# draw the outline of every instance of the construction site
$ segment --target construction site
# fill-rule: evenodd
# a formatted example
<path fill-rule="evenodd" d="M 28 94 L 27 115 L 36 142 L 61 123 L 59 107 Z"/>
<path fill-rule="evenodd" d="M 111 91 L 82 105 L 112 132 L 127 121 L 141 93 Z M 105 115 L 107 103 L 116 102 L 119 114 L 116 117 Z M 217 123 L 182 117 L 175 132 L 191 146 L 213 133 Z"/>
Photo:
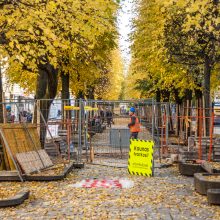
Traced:
<path fill-rule="evenodd" d="M 61 220 L 65 219 L 124 220 L 220 220 L 220 39 L 219 0 L 95 0 L 46 0 L 0 0 L 0 220 Z"/>
<path fill-rule="evenodd" d="M 1 143 L 1 169 L 0 174 L 1 188 L 0 207 L 6 207 L 0 210 L 1 219 L 142 219 L 219 219 L 219 205 L 220 182 L 220 134 L 218 130 L 218 116 L 211 110 L 209 133 L 205 126 L 206 117 L 203 109 L 189 108 L 178 113 L 177 108 L 174 104 L 166 103 L 155 103 L 154 99 L 133 101 L 61 100 L 30 100 L 17 102 L 9 101 L 2 104 L 5 123 L 0 125 Z M 138 135 L 138 139 L 154 141 L 153 154 L 152 177 L 147 177 L 129 174 L 128 165 L 130 142 L 130 132 L 128 126 L 130 120 L 129 109 L 133 106 L 141 125 L 141 130 Z M 49 109 L 44 108 L 49 101 L 51 104 Z"/>

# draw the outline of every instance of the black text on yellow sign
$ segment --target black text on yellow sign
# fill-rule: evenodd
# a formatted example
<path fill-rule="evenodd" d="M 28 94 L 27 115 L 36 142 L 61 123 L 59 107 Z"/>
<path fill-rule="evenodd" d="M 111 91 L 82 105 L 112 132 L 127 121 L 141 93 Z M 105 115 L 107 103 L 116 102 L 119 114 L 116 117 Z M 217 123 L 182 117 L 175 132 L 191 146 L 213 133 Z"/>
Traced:
<path fill-rule="evenodd" d="M 154 144 L 153 141 L 135 140 L 135 139 L 130 141 L 130 147 L 128 165 L 128 172 L 132 175 L 151 176 L 152 176 L 153 170 L 153 148 Z"/>

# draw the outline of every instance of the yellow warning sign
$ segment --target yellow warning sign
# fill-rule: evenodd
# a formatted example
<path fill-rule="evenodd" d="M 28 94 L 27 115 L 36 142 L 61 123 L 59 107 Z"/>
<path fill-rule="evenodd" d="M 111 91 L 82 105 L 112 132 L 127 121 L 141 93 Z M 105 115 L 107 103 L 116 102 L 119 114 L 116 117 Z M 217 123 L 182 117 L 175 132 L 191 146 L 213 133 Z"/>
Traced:
<path fill-rule="evenodd" d="M 80 110 L 80 107 L 72 106 L 64 106 L 64 110 Z"/>
<path fill-rule="evenodd" d="M 135 140 L 135 139 L 130 141 L 130 148 L 128 164 L 128 172 L 132 175 L 151 176 L 152 176 L 153 164 L 153 148 L 154 144 L 153 141 Z"/>
<path fill-rule="evenodd" d="M 94 108 L 90 106 L 85 106 L 84 109 L 88 111 L 93 111 L 91 110 L 97 111 L 98 109 L 99 108 Z"/>

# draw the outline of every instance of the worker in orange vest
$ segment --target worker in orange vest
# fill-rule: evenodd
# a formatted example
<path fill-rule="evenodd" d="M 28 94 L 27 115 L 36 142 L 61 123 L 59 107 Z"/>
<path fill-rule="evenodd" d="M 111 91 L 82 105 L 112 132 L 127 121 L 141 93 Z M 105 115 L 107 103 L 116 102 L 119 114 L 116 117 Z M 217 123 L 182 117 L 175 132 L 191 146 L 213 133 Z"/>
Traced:
<path fill-rule="evenodd" d="M 133 107 L 131 107 L 129 111 L 130 119 L 130 124 L 129 122 L 128 126 L 130 129 L 130 139 L 137 139 L 138 137 L 138 133 L 139 133 L 141 129 L 140 130 L 140 125 L 138 117 L 135 114 L 135 108 Z"/>

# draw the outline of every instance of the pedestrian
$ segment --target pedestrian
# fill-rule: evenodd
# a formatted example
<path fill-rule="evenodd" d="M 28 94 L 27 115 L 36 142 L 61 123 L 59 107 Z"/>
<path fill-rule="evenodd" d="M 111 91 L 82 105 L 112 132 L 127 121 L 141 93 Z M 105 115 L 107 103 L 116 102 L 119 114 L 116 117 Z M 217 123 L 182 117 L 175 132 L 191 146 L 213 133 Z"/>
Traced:
<path fill-rule="evenodd" d="M 31 112 L 29 110 L 27 113 L 27 122 L 31 123 L 32 122 L 32 118 L 33 116 Z"/>
<path fill-rule="evenodd" d="M 61 110 L 59 108 L 57 112 L 57 117 L 60 117 L 61 115 Z"/>
<path fill-rule="evenodd" d="M 125 111 L 125 114 L 128 115 L 129 115 L 129 110 L 130 110 L 128 106 Z"/>
<path fill-rule="evenodd" d="M 105 123 L 104 122 L 104 116 L 105 114 L 102 108 L 101 108 L 100 112 L 101 124 Z"/>
<path fill-rule="evenodd" d="M 97 126 L 101 125 L 101 120 L 100 116 L 95 116 L 95 124 L 96 126 L 99 125 Z"/>
<path fill-rule="evenodd" d="M 27 111 L 23 110 L 21 112 L 20 110 L 19 118 L 19 122 L 27 122 Z"/>
<path fill-rule="evenodd" d="M 11 110 L 11 106 L 7 105 L 9 106 L 6 106 L 6 115 L 7 123 L 14 123 L 15 119 L 15 117 Z"/>
<path fill-rule="evenodd" d="M 130 139 L 137 139 L 138 137 L 138 133 L 139 133 L 141 129 L 140 130 L 140 125 L 138 117 L 135 114 L 135 108 L 133 107 L 131 107 L 129 111 L 130 119 L 130 124 L 129 122 L 128 126 L 130 129 Z"/>
<path fill-rule="evenodd" d="M 111 127 L 111 123 L 113 122 L 112 116 L 112 112 L 107 108 L 106 109 L 106 117 L 107 123 L 107 127 Z"/>

